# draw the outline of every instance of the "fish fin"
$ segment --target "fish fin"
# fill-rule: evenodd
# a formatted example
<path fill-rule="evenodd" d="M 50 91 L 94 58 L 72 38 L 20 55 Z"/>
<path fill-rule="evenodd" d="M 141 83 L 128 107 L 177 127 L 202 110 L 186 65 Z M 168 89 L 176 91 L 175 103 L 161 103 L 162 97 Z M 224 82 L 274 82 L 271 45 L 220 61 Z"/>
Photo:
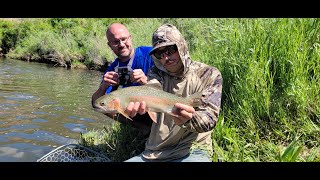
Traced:
<path fill-rule="evenodd" d="M 202 92 L 197 92 L 187 97 L 189 100 L 190 98 L 191 104 L 193 107 L 198 107 L 202 105 L 202 99 L 201 101 L 202 96 Z"/>
<path fill-rule="evenodd" d="M 171 111 L 172 112 L 168 112 L 166 113 L 174 117 L 179 117 L 181 115 L 181 111 L 180 113 L 181 109 L 178 108 L 177 109 L 174 105 Z"/>
<path fill-rule="evenodd" d="M 131 117 L 121 108 L 120 109 L 119 107 L 118 112 L 124 116 L 132 121 L 133 121 Z"/>
<path fill-rule="evenodd" d="M 157 123 L 157 113 L 156 112 L 148 111 L 148 113 L 153 122 Z"/>

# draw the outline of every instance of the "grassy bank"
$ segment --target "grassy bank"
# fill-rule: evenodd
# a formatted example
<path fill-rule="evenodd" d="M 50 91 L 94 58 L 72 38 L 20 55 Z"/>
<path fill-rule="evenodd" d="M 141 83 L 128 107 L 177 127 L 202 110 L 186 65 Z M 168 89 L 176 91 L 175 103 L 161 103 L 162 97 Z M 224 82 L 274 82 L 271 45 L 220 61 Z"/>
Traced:
<path fill-rule="evenodd" d="M 177 26 L 188 41 L 192 59 L 215 66 L 221 70 L 224 79 L 223 86 L 222 108 L 218 123 L 212 136 L 215 151 L 212 161 L 229 162 L 240 162 L 320 161 L 319 143 L 320 105 L 319 81 L 320 71 L 320 19 L 312 18 L 297 19 L 283 18 L 250 19 L 222 18 L 201 18 L 181 19 L 174 18 L 170 19 L 33 19 L 20 22 L 4 21 L 0 20 L 0 35 L 2 52 L 10 57 L 23 59 L 48 61 L 48 57 L 54 57 L 54 63 L 63 66 L 75 66 L 80 64 L 90 69 L 100 69 L 105 63 L 113 60 L 114 56 L 106 45 L 105 32 L 107 25 L 111 22 L 116 21 L 125 22 L 133 36 L 134 46 L 151 45 L 151 34 L 162 22 L 170 22 Z M 142 151 L 144 139 L 140 135 L 139 144 L 135 138 L 129 138 L 125 141 L 120 140 L 127 131 L 120 130 L 127 128 L 115 123 L 113 127 L 108 130 L 103 129 L 99 132 L 92 132 L 81 135 L 82 142 L 89 144 L 110 144 L 103 149 L 116 161 L 120 161 Z M 140 134 L 132 130 L 131 134 Z"/>

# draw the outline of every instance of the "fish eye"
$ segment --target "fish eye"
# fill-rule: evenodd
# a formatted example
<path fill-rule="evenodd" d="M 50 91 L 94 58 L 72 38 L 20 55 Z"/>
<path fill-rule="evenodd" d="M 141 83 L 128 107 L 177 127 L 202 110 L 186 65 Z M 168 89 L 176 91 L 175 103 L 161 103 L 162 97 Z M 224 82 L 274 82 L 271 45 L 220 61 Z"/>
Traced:
<path fill-rule="evenodd" d="M 106 104 L 103 102 L 101 102 L 100 105 L 103 106 Z"/>

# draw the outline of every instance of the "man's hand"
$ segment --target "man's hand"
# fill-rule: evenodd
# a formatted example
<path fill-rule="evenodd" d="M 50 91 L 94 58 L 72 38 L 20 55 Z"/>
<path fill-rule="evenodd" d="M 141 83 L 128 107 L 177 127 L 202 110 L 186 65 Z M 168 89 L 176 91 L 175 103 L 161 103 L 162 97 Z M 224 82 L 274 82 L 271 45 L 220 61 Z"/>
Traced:
<path fill-rule="evenodd" d="M 93 108 L 94 106 L 94 104 L 97 99 L 105 94 L 107 89 L 109 86 L 113 86 L 118 85 L 119 78 L 117 73 L 113 71 L 109 71 L 111 72 L 108 72 L 104 75 L 102 83 L 100 84 L 98 89 L 97 89 L 95 93 L 94 92 L 91 99 L 92 105 Z"/>
<path fill-rule="evenodd" d="M 134 69 L 130 77 L 131 82 L 135 83 L 136 82 L 142 85 L 147 84 L 147 77 L 141 69 Z"/>
<path fill-rule="evenodd" d="M 186 105 L 179 103 L 177 103 L 174 105 L 177 110 L 173 112 L 175 114 L 179 116 L 177 117 L 173 117 L 173 119 L 175 123 L 175 124 L 180 125 L 184 124 L 186 122 L 192 118 L 194 113 L 195 113 L 195 109 L 191 106 Z"/>
<path fill-rule="evenodd" d="M 103 79 L 107 86 L 114 86 L 119 84 L 119 78 L 118 73 L 117 73 L 113 71 L 110 71 L 105 74 Z"/>
<path fill-rule="evenodd" d="M 135 117 L 138 112 L 141 116 L 142 115 L 146 113 L 146 105 L 145 101 L 140 102 L 142 103 L 138 102 L 129 102 L 128 106 L 127 106 L 125 111 L 126 111 L 127 114 L 131 117 Z"/>

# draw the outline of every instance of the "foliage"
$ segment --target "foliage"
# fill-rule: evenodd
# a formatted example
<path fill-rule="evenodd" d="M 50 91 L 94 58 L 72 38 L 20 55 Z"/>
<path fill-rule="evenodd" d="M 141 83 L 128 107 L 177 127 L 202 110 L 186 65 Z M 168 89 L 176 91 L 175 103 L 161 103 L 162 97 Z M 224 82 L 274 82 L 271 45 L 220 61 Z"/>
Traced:
<path fill-rule="evenodd" d="M 119 123 L 115 122 L 112 126 L 108 128 L 104 127 L 104 129 L 99 131 L 91 131 L 85 134 L 81 134 L 80 141 L 81 144 L 89 147 L 98 152 L 105 154 L 114 162 L 121 162 L 126 160 L 141 153 L 144 149 L 144 145 L 146 141 L 146 138 L 141 131 L 138 130 L 129 125 Z"/>
<path fill-rule="evenodd" d="M 285 150 L 281 153 L 280 152 L 278 157 L 277 157 L 279 162 L 295 162 L 298 156 L 302 149 L 302 146 L 297 145 L 298 142 L 295 138 L 295 140 L 291 142 Z"/>

